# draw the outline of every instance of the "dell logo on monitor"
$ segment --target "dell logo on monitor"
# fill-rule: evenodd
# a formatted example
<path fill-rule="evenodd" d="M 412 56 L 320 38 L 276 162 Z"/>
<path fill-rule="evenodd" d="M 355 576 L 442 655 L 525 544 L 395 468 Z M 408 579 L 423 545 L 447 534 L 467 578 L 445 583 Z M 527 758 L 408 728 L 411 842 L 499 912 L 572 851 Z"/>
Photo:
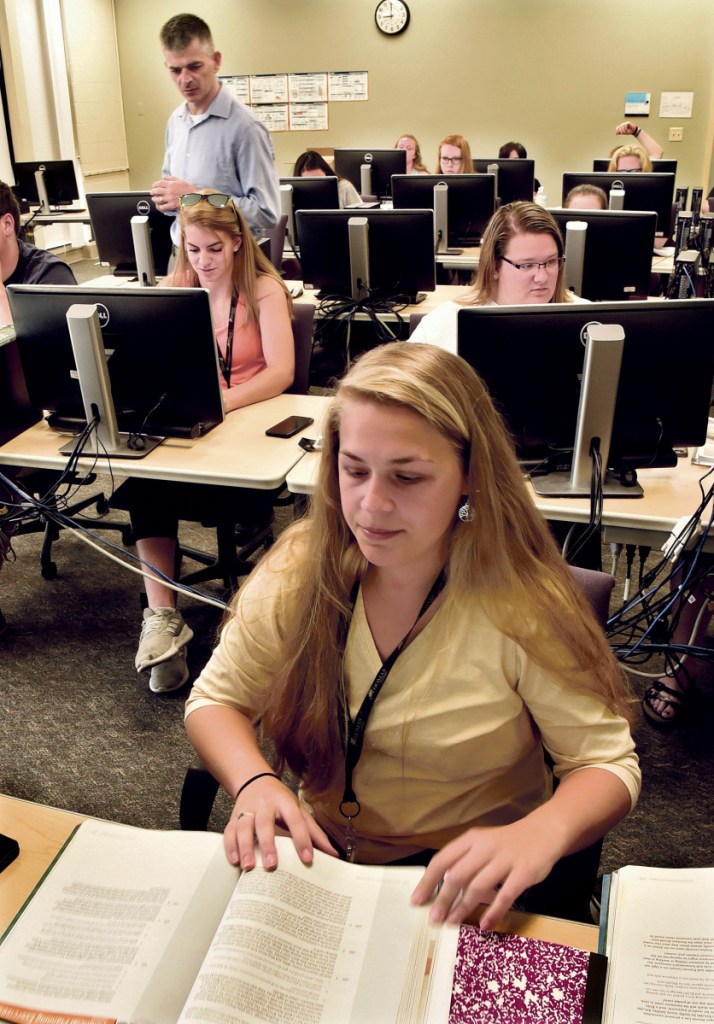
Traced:
<path fill-rule="evenodd" d="M 108 326 L 110 319 L 110 314 L 108 309 L 103 303 L 97 303 L 96 305 L 100 328 L 103 328 Z"/>
<path fill-rule="evenodd" d="M 148 216 L 150 212 L 150 203 L 146 200 L 140 200 L 137 204 L 137 212 L 141 215 Z"/>

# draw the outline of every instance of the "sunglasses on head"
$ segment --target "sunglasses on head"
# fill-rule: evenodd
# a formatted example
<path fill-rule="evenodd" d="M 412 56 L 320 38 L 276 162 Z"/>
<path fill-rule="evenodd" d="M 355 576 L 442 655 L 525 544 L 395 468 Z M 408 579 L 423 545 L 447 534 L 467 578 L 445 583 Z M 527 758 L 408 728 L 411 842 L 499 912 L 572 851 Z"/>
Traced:
<path fill-rule="evenodd" d="M 204 194 L 195 192 L 185 194 L 179 197 L 180 208 L 193 207 L 204 201 L 208 202 L 213 208 L 224 208 L 228 206 L 233 207 L 232 199 L 230 195 L 219 193 L 214 193 Z"/>

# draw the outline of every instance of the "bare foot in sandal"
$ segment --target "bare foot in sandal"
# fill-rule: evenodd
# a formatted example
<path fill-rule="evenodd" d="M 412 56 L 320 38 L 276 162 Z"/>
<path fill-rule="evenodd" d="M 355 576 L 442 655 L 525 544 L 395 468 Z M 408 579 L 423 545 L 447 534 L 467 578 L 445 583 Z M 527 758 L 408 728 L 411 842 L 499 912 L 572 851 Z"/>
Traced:
<path fill-rule="evenodd" d="M 672 676 L 664 676 L 651 685 L 646 691 L 642 699 L 643 712 L 650 722 L 659 726 L 670 727 L 675 725 L 681 714 L 689 687 L 689 681 Z M 680 676 L 685 676 L 685 672 L 680 670 Z"/>

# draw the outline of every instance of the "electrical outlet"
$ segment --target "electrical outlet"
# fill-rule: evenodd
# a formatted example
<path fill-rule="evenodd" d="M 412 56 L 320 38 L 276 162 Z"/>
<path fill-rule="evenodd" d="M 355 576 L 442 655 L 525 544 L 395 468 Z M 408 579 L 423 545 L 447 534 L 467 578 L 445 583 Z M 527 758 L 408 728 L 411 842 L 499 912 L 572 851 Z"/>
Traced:
<path fill-rule="evenodd" d="M 683 141 L 683 127 L 669 127 L 668 141 L 673 142 L 679 142 Z"/>

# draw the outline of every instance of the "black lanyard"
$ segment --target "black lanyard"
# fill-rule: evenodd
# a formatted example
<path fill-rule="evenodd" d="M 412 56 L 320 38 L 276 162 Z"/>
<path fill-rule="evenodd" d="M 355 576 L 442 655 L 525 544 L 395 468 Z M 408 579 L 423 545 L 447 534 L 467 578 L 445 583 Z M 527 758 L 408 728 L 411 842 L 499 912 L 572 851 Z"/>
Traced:
<path fill-rule="evenodd" d="M 356 846 L 352 821 L 359 815 L 361 808 L 353 787 L 353 774 L 361 756 L 366 726 L 370 715 L 379 694 L 390 672 L 419 622 L 445 586 L 446 580 L 445 570 L 442 570 L 432 586 L 424 602 L 414 623 L 403 638 L 385 660 L 374 679 L 354 719 L 350 717 L 347 696 L 343 698 L 343 712 L 347 727 L 346 741 L 344 745 L 345 767 L 345 785 L 342 799 L 339 806 L 340 812 L 347 820 L 345 852 L 347 860 L 354 860 Z M 345 623 L 343 636 L 347 636 L 347 623 Z"/>
<path fill-rule="evenodd" d="M 234 326 L 237 303 L 237 297 L 232 293 L 229 315 L 226 345 L 226 353 L 225 360 L 217 344 L 219 366 L 225 381 L 228 388 L 231 386 L 231 376 Z"/>

